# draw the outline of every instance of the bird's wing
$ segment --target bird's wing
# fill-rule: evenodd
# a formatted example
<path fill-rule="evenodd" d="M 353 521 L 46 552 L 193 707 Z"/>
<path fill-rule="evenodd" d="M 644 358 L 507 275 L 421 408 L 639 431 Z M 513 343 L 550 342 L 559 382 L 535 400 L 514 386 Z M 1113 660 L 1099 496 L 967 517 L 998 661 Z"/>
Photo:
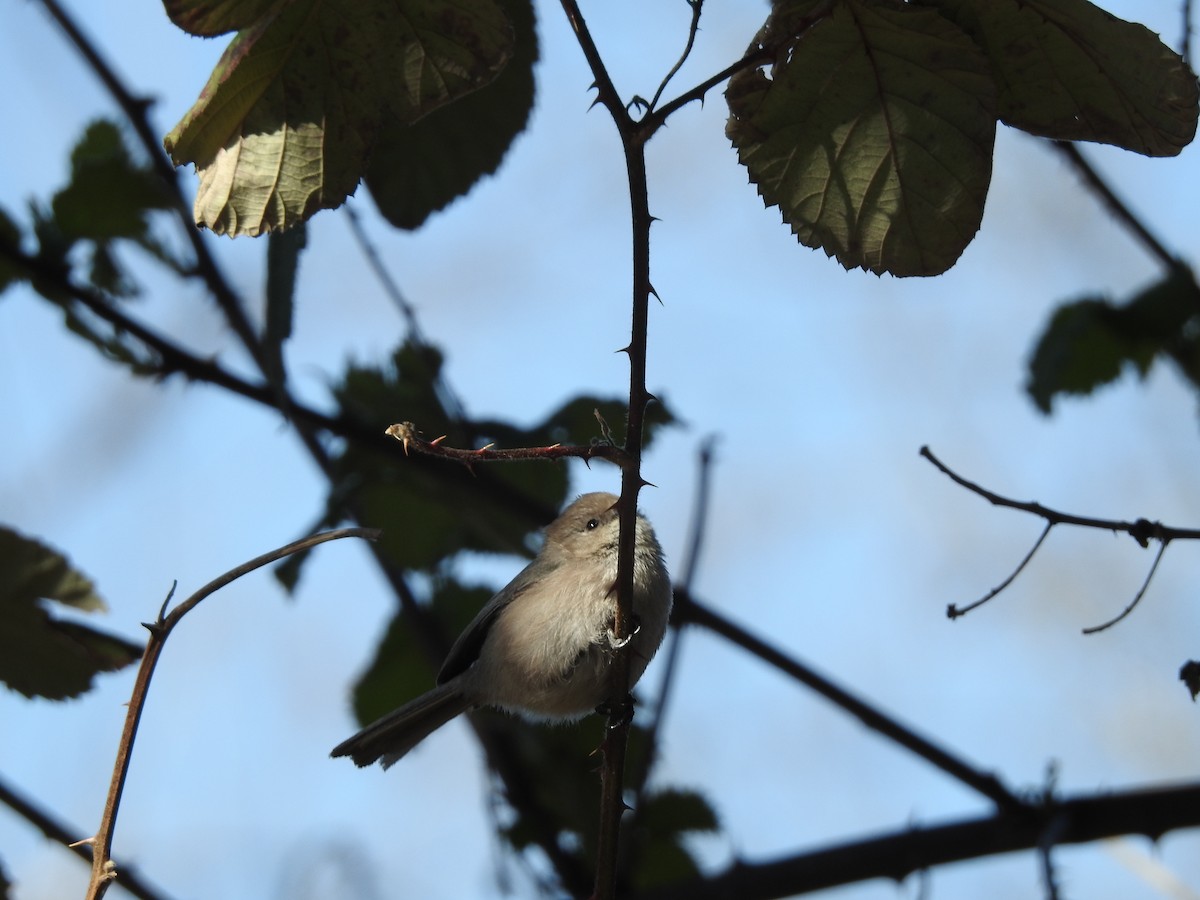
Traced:
<path fill-rule="evenodd" d="M 468 669 L 478 658 L 491 626 L 506 606 L 531 587 L 546 574 L 545 569 L 537 572 L 533 571 L 535 563 L 531 563 L 507 585 L 491 598 L 454 642 L 436 678 L 436 683 L 441 685 Z"/>

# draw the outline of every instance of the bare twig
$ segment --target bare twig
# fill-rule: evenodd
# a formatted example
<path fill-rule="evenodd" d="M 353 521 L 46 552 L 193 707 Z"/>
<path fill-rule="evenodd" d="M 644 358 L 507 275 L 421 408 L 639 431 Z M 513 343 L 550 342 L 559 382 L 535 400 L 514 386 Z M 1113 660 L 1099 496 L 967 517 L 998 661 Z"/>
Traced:
<path fill-rule="evenodd" d="M 1100 625 L 1082 629 L 1084 634 L 1094 634 L 1110 628 L 1128 616 L 1139 603 L 1143 597 L 1155 573 L 1168 545 L 1169 540 L 1162 540 L 1157 553 L 1142 585 L 1134 597 L 1124 610 L 1115 617 Z"/>
<path fill-rule="evenodd" d="M 980 486 L 958 475 L 941 462 L 927 447 L 921 447 L 920 454 L 957 484 L 982 497 L 994 505 L 1027 512 L 1041 517 L 1054 524 L 1065 524 L 1129 534 L 1144 549 L 1152 541 L 1189 540 L 1200 539 L 1200 530 L 1168 526 L 1142 518 L 1132 521 L 1105 519 L 1080 516 L 1055 510 L 1034 502 L 1023 502 L 1004 497 Z"/>
<path fill-rule="evenodd" d="M 680 70 L 692 52 L 698 31 L 704 0 L 686 0 L 691 10 L 691 17 L 686 44 L 682 54 L 665 76 L 654 94 L 647 107 L 647 111 L 653 111 L 670 81 Z"/>
<path fill-rule="evenodd" d="M 166 186 L 172 198 L 172 207 L 195 257 L 197 275 L 203 280 L 227 321 L 261 370 L 267 371 L 269 364 L 261 344 L 238 296 L 224 276 L 194 223 L 192 212 L 183 191 L 176 168 L 167 156 L 148 118 L 149 101 L 133 95 L 57 0 L 40 1 L 123 112 L 154 168 Z"/>
<path fill-rule="evenodd" d="M 359 537 L 374 541 L 380 533 L 375 529 L 346 528 L 310 536 L 260 556 L 233 569 L 205 585 L 167 614 L 165 601 L 156 620 L 146 625 L 150 635 L 136 678 L 117 752 L 112 780 L 97 834 L 83 842 L 91 846 L 93 855 L 92 876 L 87 895 L 88 900 L 97 900 L 104 895 L 116 876 L 115 866 L 111 858 L 112 841 L 121 799 L 130 764 L 133 746 L 154 670 L 170 633 L 184 616 L 210 595 L 245 574 L 290 555 L 328 541 L 349 537 Z"/>
<path fill-rule="evenodd" d="M 1043 531 L 1033 546 L 1013 572 L 1002 582 L 991 590 L 983 597 L 961 608 L 955 604 L 948 604 L 947 615 L 952 620 L 966 614 L 984 604 L 1007 588 L 1024 569 L 1036 553 L 1054 526 L 1053 522 L 1048 521 Z"/>
<path fill-rule="evenodd" d="M 1023 810 L 1027 805 L 1010 791 L 993 774 L 982 772 L 956 757 L 779 650 L 751 634 L 688 595 L 676 590 L 675 601 L 680 622 L 697 624 L 718 634 L 807 686 L 860 720 L 864 725 L 905 748 L 986 797 L 1004 811 Z"/>
<path fill-rule="evenodd" d="M 467 450 L 443 446 L 444 435 L 429 441 L 422 438 L 417 427 L 412 422 L 401 422 L 390 426 L 383 432 L 401 443 L 406 455 L 413 451 L 433 457 L 454 461 L 469 466 L 481 462 L 493 462 L 543 460 L 557 460 L 567 458 L 579 458 L 586 462 L 596 458 L 606 460 L 623 468 L 632 464 L 623 448 L 606 443 L 598 443 L 587 447 L 557 444 L 545 447 L 517 448 L 502 450 L 493 449 L 492 444 L 473 450 Z"/>
<path fill-rule="evenodd" d="M 561 0 L 561 5 L 595 79 L 596 101 L 608 110 L 618 131 L 624 152 L 632 229 L 632 306 L 630 342 L 624 349 L 630 362 L 629 397 L 619 513 L 617 607 L 612 628 L 618 641 L 630 634 L 637 505 L 638 493 L 645 482 L 640 473 L 645 409 L 651 398 L 645 382 L 648 339 L 648 312 L 651 293 L 649 239 L 652 218 L 649 208 L 644 144 L 650 133 L 639 129 L 622 102 L 575 0 Z M 628 651 L 617 652 L 611 668 L 608 706 L 614 710 L 603 745 L 601 813 L 596 852 L 595 900 L 609 900 L 616 895 L 620 825 L 625 806 L 623 795 L 624 771 L 630 710 L 628 705 L 630 664 Z"/>
<path fill-rule="evenodd" d="M 1022 502 L 1001 496 L 966 479 L 949 469 L 926 447 L 921 447 L 920 454 L 956 483 L 986 499 L 994 505 L 1031 513 L 1045 519 L 1047 524 L 1042 534 L 1029 553 L 1009 578 L 978 601 L 962 608 L 949 605 L 948 616 L 954 618 L 972 610 L 1004 590 L 1024 568 L 1039 548 L 1053 525 L 1064 524 L 1128 533 L 1142 548 L 1147 548 L 1152 540 L 1159 543 L 1159 550 L 1143 583 L 1134 598 L 1120 614 L 1103 624 L 1083 629 L 1084 634 L 1093 634 L 1111 627 L 1129 615 L 1142 599 L 1156 571 L 1167 546 L 1172 540 L 1200 539 L 1200 530 L 1168 526 L 1142 518 L 1131 522 L 1078 516 L 1051 509 L 1035 502 Z"/>

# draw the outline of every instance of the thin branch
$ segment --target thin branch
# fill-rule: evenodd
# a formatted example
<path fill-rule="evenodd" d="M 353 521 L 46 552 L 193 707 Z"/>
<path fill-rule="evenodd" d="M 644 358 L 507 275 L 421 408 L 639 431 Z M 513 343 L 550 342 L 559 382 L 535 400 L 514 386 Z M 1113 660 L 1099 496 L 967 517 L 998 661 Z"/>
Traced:
<path fill-rule="evenodd" d="M 745 69 L 753 68 L 771 62 L 776 58 L 779 48 L 794 41 L 810 28 L 830 14 L 834 5 L 829 1 L 812 10 L 809 14 L 796 22 L 790 34 L 779 35 L 776 43 L 749 48 L 743 57 L 658 109 L 652 109 L 639 123 L 643 140 L 648 140 L 650 136 L 665 124 L 666 120 L 682 107 L 692 102 L 703 101 L 708 91 Z"/>
<path fill-rule="evenodd" d="M 880 878 L 899 882 L 911 874 L 939 865 L 1038 848 L 1045 838 L 1047 823 L 1061 821 L 1062 826 L 1055 836 L 1057 844 L 1080 844 L 1120 835 L 1141 834 L 1154 840 L 1171 831 L 1200 826 L 1200 782 L 1181 785 L 1076 796 L 986 817 L 963 820 L 938 826 L 910 828 L 877 838 L 835 845 L 768 863 L 749 863 L 738 860 L 723 872 L 634 896 L 631 900 L 772 900 Z"/>
<path fill-rule="evenodd" d="M 91 845 L 76 841 L 79 830 L 66 825 L 6 784 L 0 779 L 0 801 L 38 829 L 49 839 L 61 845 L 90 866 L 93 860 Z M 138 874 L 134 864 L 121 862 L 116 865 L 115 876 L 117 883 L 129 893 L 140 900 L 168 900 L 168 895 L 146 884 Z"/>
<path fill-rule="evenodd" d="M 646 749 L 630 779 L 633 792 L 632 810 L 634 818 L 630 828 L 636 828 L 637 818 L 642 812 L 646 787 L 656 755 L 662 723 L 665 719 L 668 702 L 672 696 L 684 632 L 676 627 L 669 634 L 657 701 L 652 711 L 644 742 Z M 691 534 L 680 577 L 675 581 L 681 591 L 689 594 L 699 562 L 704 536 L 709 520 L 708 510 L 713 454 L 715 437 L 709 437 L 701 444 L 694 504 L 691 516 Z M 630 871 L 632 867 L 622 866 L 623 870 Z"/>
<path fill-rule="evenodd" d="M 1177 269 L 1181 264 L 1152 233 L 1149 229 L 1116 194 L 1104 179 L 1087 161 L 1074 143 L 1065 141 L 1051 141 L 1052 146 L 1062 154 L 1082 178 L 1086 186 L 1093 191 L 1119 222 L 1134 234 L 1147 250 L 1169 270 Z"/>
<path fill-rule="evenodd" d="M 980 486 L 955 473 L 939 460 L 927 447 L 921 447 L 920 454 L 954 482 L 987 500 L 994 505 L 1026 512 L 1042 517 L 1052 524 L 1067 524 L 1129 534 L 1143 548 L 1148 547 L 1150 541 L 1191 540 L 1200 539 L 1200 530 L 1168 526 L 1142 518 L 1132 521 L 1126 521 L 1085 517 L 1054 510 L 1035 502 L 1023 502 L 1004 497 Z"/>
<path fill-rule="evenodd" d="M 1155 573 L 1168 545 L 1169 540 L 1162 540 L 1160 544 L 1159 549 L 1142 585 L 1133 599 L 1122 612 L 1110 620 L 1100 625 L 1082 629 L 1084 634 L 1092 634 L 1100 632 L 1111 627 L 1127 617 L 1140 602 L 1144 595 Z"/>
<path fill-rule="evenodd" d="M 111 858 L 112 842 L 121 799 L 131 760 L 133 746 L 153 674 L 169 634 L 188 612 L 213 593 L 249 572 L 295 553 L 305 551 L 323 542 L 350 537 L 359 537 L 373 542 L 380 535 L 376 529 L 346 528 L 310 536 L 260 556 L 233 569 L 207 584 L 164 616 L 166 602 L 154 623 L 146 625 L 150 635 L 137 674 L 116 756 L 112 780 L 97 833 L 86 841 L 93 851 L 92 874 L 86 900 L 97 900 L 103 896 L 116 876 L 115 864 Z"/>
<path fill-rule="evenodd" d="M 700 19 L 704 0 L 686 0 L 691 10 L 691 17 L 686 44 L 682 54 L 665 76 L 648 104 L 647 111 L 653 111 L 670 81 L 677 74 L 691 54 L 699 28 Z"/>
<path fill-rule="evenodd" d="M 773 57 L 773 51 L 761 48 L 747 53 L 740 59 L 681 94 L 661 107 L 650 111 L 639 123 L 646 140 L 662 127 L 668 118 L 680 109 L 693 102 L 703 102 L 709 90 L 721 84 L 740 71 L 769 62 Z"/>
<path fill-rule="evenodd" d="M 600 103 L 606 107 L 622 133 L 627 132 L 633 123 L 619 95 L 583 18 L 576 0 L 561 0 L 561 4 L 595 80 L 593 86 L 597 91 L 596 103 Z"/>
<path fill-rule="evenodd" d="M 1027 805 L 1004 786 L 996 776 L 981 771 L 961 760 L 769 644 L 754 636 L 688 595 L 677 591 L 675 598 L 676 608 L 680 622 L 700 625 L 723 637 L 807 686 L 860 720 L 863 724 L 920 757 L 989 799 L 999 808 L 1010 812 L 1025 809 Z"/>
<path fill-rule="evenodd" d="M 1180 54 L 1185 64 L 1191 67 L 1192 6 L 1192 0 L 1183 0 L 1181 7 L 1183 29 L 1180 44 Z"/>
<path fill-rule="evenodd" d="M 1013 572 L 1002 582 L 991 590 L 983 597 L 963 607 L 951 603 L 947 609 L 947 616 L 952 620 L 962 616 L 984 604 L 1007 588 L 1024 569 L 1034 556 L 1056 523 L 1048 521 L 1043 531 L 1033 546 Z"/>
<path fill-rule="evenodd" d="M 632 634 L 632 607 L 637 506 L 638 493 L 645 482 L 640 474 L 645 409 L 652 398 L 646 386 L 649 302 L 653 290 L 650 277 L 650 230 L 653 220 L 649 207 L 644 143 L 651 132 L 639 128 L 623 105 L 575 0 L 561 0 L 561 4 L 593 75 L 597 101 L 609 111 L 622 142 L 630 202 L 632 282 L 631 337 L 625 349 L 630 363 L 629 394 L 619 508 L 618 564 L 613 632 L 618 641 Z M 630 661 L 628 649 L 615 654 L 610 669 L 608 706 L 612 711 L 602 749 L 600 820 L 597 843 L 594 897 L 598 900 L 611 900 L 617 892 L 620 826 L 625 806 L 623 786 L 629 722 L 633 711 L 629 703 Z"/>
<path fill-rule="evenodd" d="M 392 424 L 383 432 L 401 443 L 407 456 L 411 451 L 437 458 L 454 461 L 469 466 L 481 462 L 493 462 L 543 460 L 558 460 L 568 458 L 578 458 L 587 462 L 593 459 L 604 459 L 623 468 L 633 464 L 622 448 L 606 443 L 581 446 L 557 444 L 545 447 L 517 448 L 502 450 L 493 449 L 492 444 L 473 450 L 467 450 L 443 446 L 444 435 L 432 440 L 422 439 L 416 426 L 410 422 Z"/>

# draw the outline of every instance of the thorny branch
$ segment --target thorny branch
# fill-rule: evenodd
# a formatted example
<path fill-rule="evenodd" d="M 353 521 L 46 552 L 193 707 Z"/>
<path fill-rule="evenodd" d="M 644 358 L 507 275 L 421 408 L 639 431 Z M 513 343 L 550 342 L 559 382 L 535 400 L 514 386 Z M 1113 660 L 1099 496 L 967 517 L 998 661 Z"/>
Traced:
<path fill-rule="evenodd" d="M 401 443 L 406 455 L 413 452 L 461 463 L 469 467 L 477 462 L 492 462 L 542 460 L 558 460 L 568 458 L 578 458 L 587 462 L 595 458 L 604 459 L 623 468 L 632 464 L 626 452 L 612 443 L 600 442 L 584 447 L 580 446 L 556 444 L 545 447 L 502 449 L 495 449 L 492 444 L 473 450 L 448 447 L 442 443 L 445 439 L 445 435 L 429 440 L 422 438 L 416 425 L 410 422 L 401 422 L 390 426 L 383 432 Z"/>
<path fill-rule="evenodd" d="M 810 668 L 745 630 L 677 588 L 675 595 L 675 615 L 681 624 L 696 624 L 721 636 L 802 683 L 858 719 L 865 725 L 922 758 L 990 800 L 1001 810 L 1011 811 L 1022 809 L 1027 805 L 1014 794 L 993 774 L 981 771 L 953 755 L 822 676 Z"/>
<path fill-rule="evenodd" d="M 911 874 L 943 864 L 1037 848 L 1045 844 L 1048 824 L 1055 823 L 1054 838 L 1059 845 L 1086 843 L 1120 835 L 1140 834 L 1156 840 L 1170 831 L 1200 826 L 1200 783 L 1061 798 L 1046 798 L 1036 806 L 930 827 L 912 827 L 872 839 L 830 846 L 771 862 L 751 863 L 738 860 L 723 872 L 634 896 L 632 900 L 771 900 L 874 879 L 902 880 Z"/>
<path fill-rule="evenodd" d="M 310 536 L 260 556 L 229 571 L 205 585 L 167 614 L 166 610 L 175 589 L 169 593 L 155 621 L 146 625 L 150 635 L 138 670 L 117 752 L 112 779 L 98 831 L 84 842 L 92 847 L 92 874 L 86 900 L 99 900 L 115 878 L 115 866 L 111 857 L 112 843 L 120 803 L 131 760 L 133 746 L 155 667 L 171 632 L 187 614 L 206 598 L 235 580 L 256 569 L 324 542 L 357 536 L 374 542 L 380 533 L 375 529 L 346 528 Z"/>
<path fill-rule="evenodd" d="M 1159 550 L 1144 582 L 1134 598 L 1118 616 L 1101 625 L 1084 629 L 1084 634 L 1092 634 L 1110 627 L 1125 618 L 1141 600 L 1156 570 L 1168 544 L 1174 540 L 1200 540 L 1200 529 L 1174 527 L 1142 518 L 1132 521 L 1093 518 L 1058 511 L 1034 502 L 1023 502 L 1002 496 L 960 476 L 945 465 L 926 446 L 921 448 L 920 455 L 928 460 L 940 471 L 956 483 L 987 500 L 994 505 L 1030 513 L 1046 520 L 1046 527 L 1031 550 L 1008 578 L 982 598 L 964 607 L 951 604 L 948 608 L 949 618 L 956 618 L 980 606 L 1005 589 L 1025 567 L 1042 544 L 1052 528 L 1061 524 L 1127 533 L 1143 548 L 1147 548 L 1152 540 L 1159 543 Z"/>

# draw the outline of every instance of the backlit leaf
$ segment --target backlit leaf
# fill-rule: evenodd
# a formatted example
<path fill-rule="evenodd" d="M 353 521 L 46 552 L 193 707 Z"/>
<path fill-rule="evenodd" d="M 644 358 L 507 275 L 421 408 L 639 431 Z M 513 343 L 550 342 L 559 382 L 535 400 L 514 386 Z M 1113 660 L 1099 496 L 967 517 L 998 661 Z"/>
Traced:
<path fill-rule="evenodd" d="M 1197 78 L 1180 57 L 1144 26 L 1122 20 L 1084 0 L 920 0 L 923 4 L 937 7 L 969 33 L 986 51 L 997 82 L 999 116 L 1008 124 L 1034 134 L 1062 140 L 1079 140 L 1109 143 L 1149 156 L 1174 156 L 1194 138 L 1197 121 Z"/>
<path fill-rule="evenodd" d="M 978 230 L 990 179 L 995 126 L 995 92 L 986 57 L 963 31 L 934 11 L 901 4 L 843 0 L 831 6 L 797 1 L 777 5 L 758 42 L 775 53 L 769 74 L 755 67 L 732 77 L 726 95 L 732 113 L 726 130 L 766 203 L 778 207 L 800 242 L 836 257 L 844 266 L 902 275 L 939 275 L 955 262 Z M 818 10 L 815 21 L 802 15 Z"/>
<path fill-rule="evenodd" d="M 242 27 L 217 65 L 199 100 L 164 141 L 176 165 L 194 163 L 201 180 L 194 207 L 197 222 L 221 233 L 254 235 L 296 224 L 320 209 L 340 206 L 364 174 L 381 123 L 386 117 L 406 124 L 493 79 L 511 54 L 512 30 L 495 0 L 285 0 L 263 7 L 263 17 Z"/>

